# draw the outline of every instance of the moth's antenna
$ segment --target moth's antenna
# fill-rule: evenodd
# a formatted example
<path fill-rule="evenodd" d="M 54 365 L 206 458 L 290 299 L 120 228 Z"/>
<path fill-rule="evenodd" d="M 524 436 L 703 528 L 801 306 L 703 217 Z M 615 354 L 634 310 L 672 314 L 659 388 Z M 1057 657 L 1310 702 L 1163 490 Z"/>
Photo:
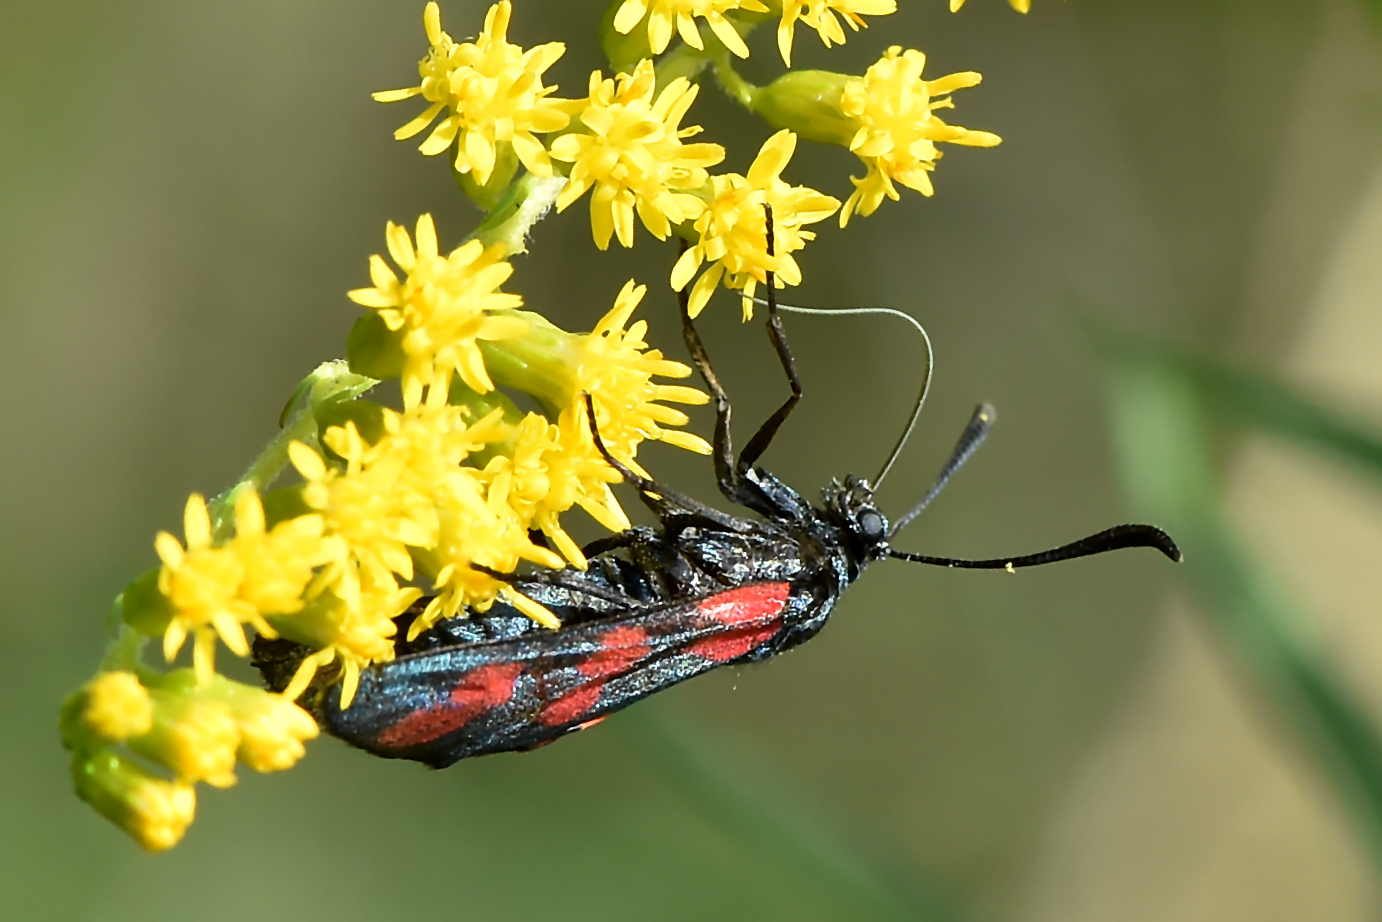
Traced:
<path fill-rule="evenodd" d="M 889 533 L 889 538 L 893 537 L 914 520 L 935 498 L 959 469 L 966 463 L 987 437 L 996 421 L 996 410 L 991 404 L 985 403 L 977 407 L 933 485 L 918 504 L 894 523 Z"/>
<path fill-rule="evenodd" d="M 832 309 L 812 308 L 789 305 L 778 302 L 778 310 L 799 314 L 845 316 L 870 314 L 894 316 L 906 320 L 920 333 L 926 350 L 926 366 L 920 389 L 907 424 L 872 483 L 875 489 L 880 485 L 895 463 L 914 429 L 927 399 L 932 378 L 934 358 L 932 344 L 927 331 L 914 317 L 902 311 L 885 307 L 863 307 Z M 754 297 L 754 302 L 766 305 L 765 300 Z"/>
<path fill-rule="evenodd" d="M 889 556 L 896 559 L 952 568 L 1005 569 L 1012 571 L 1019 568 L 1036 566 L 1133 547 L 1148 547 L 1156 549 L 1175 562 L 1182 562 L 1183 555 L 1171 537 L 1159 528 L 1147 525 L 1129 524 L 1114 527 L 1063 546 L 1034 554 L 1017 557 L 975 560 L 935 557 L 890 550 Z"/>

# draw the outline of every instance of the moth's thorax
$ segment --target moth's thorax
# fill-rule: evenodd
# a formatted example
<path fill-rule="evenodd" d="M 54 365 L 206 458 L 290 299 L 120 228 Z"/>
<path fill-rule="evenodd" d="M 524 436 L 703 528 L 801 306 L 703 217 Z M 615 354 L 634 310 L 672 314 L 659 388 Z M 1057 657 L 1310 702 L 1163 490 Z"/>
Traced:
<path fill-rule="evenodd" d="M 888 555 L 889 522 L 875 503 L 873 487 L 867 480 L 850 474 L 842 481 L 834 480 L 822 490 L 823 504 L 821 513 L 826 525 L 833 529 L 838 545 L 849 565 L 849 580 L 853 581 L 868 563 Z"/>

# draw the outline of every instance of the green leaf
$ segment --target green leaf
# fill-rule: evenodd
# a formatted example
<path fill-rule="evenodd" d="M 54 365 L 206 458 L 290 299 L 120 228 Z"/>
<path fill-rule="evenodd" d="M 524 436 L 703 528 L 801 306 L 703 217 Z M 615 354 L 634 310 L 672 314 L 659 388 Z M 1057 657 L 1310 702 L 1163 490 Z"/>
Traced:
<path fill-rule="evenodd" d="M 1360 464 L 1367 473 L 1382 479 L 1382 431 L 1305 396 L 1296 389 L 1266 374 L 1234 367 L 1213 358 L 1123 332 L 1094 327 L 1095 337 L 1106 354 L 1125 365 L 1156 369 L 1183 380 L 1193 390 L 1204 411 L 1220 421 L 1281 436 L 1315 449 L 1321 449 Z"/>
<path fill-rule="evenodd" d="M 1204 410 L 1214 403 L 1257 425 L 1367 459 L 1371 437 L 1262 377 L 1233 372 L 1124 337 L 1109 351 L 1114 360 L 1109 391 L 1113 427 L 1122 475 L 1137 505 L 1172 533 L 1186 553 L 1185 576 L 1204 603 L 1203 612 L 1289 730 L 1314 757 L 1381 873 L 1382 869 L 1382 739 L 1369 714 L 1340 680 L 1334 667 L 1296 633 L 1299 617 L 1286 592 L 1246 558 L 1218 506 L 1216 478 L 1209 450 Z"/>

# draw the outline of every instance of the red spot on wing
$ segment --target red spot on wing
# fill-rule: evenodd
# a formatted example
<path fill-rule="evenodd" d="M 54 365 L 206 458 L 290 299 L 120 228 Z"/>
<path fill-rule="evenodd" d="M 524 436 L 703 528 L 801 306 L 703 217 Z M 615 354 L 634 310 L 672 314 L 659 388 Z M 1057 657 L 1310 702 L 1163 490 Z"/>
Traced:
<path fill-rule="evenodd" d="M 736 631 L 702 640 L 689 647 L 689 652 L 706 658 L 718 663 L 727 662 L 745 654 L 770 639 L 780 631 L 780 623 L 776 622 L 765 627 Z"/>
<path fill-rule="evenodd" d="M 600 681 L 580 686 L 546 706 L 539 715 L 539 721 L 546 726 L 555 726 L 573 721 L 585 713 L 598 702 L 604 683 Z"/>
<path fill-rule="evenodd" d="M 786 583 L 769 583 L 738 588 L 706 598 L 698 604 L 698 613 L 705 618 L 731 628 L 727 631 L 692 644 L 687 651 L 718 663 L 726 662 L 743 655 L 772 638 L 781 628 L 781 612 L 790 594 L 790 586 Z"/>
<path fill-rule="evenodd" d="M 776 620 L 790 595 L 790 585 L 786 583 L 767 583 L 742 587 L 711 596 L 698 603 L 697 610 L 702 617 L 727 625 L 744 625 Z"/>
<path fill-rule="evenodd" d="M 645 630 L 637 627 L 617 627 L 604 632 L 598 639 L 601 646 L 577 667 L 577 671 L 587 680 L 571 691 L 548 704 L 537 717 L 543 725 L 555 726 L 576 720 L 598 703 L 604 684 L 610 677 L 626 673 L 649 655 L 650 651 Z"/>
<path fill-rule="evenodd" d="M 511 699 L 515 683 L 524 667 L 518 663 L 497 663 L 479 667 L 465 674 L 446 699 L 431 707 L 414 711 L 380 733 L 378 743 L 391 747 L 407 747 L 428 743 L 462 727 L 481 714 L 506 703 Z"/>

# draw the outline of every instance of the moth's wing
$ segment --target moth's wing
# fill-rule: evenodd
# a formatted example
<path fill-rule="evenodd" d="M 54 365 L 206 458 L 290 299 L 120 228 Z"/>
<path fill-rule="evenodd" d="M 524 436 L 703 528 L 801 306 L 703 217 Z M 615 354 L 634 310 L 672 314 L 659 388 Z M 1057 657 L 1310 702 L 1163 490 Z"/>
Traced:
<path fill-rule="evenodd" d="M 413 759 L 441 768 L 467 756 L 534 748 L 582 728 L 646 696 L 714 668 L 761 652 L 784 629 L 784 612 L 792 591 L 789 583 L 776 582 L 739 587 L 702 598 L 642 610 L 628 617 L 605 619 L 555 631 L 534 632 L 515 639 L 463 645 L 407 656 L 363 670 L 354 700 L 344 712 L 339 706 L 339 687 L 328 689 L 317 710 L 330 733 L 383 757 Z"/>

